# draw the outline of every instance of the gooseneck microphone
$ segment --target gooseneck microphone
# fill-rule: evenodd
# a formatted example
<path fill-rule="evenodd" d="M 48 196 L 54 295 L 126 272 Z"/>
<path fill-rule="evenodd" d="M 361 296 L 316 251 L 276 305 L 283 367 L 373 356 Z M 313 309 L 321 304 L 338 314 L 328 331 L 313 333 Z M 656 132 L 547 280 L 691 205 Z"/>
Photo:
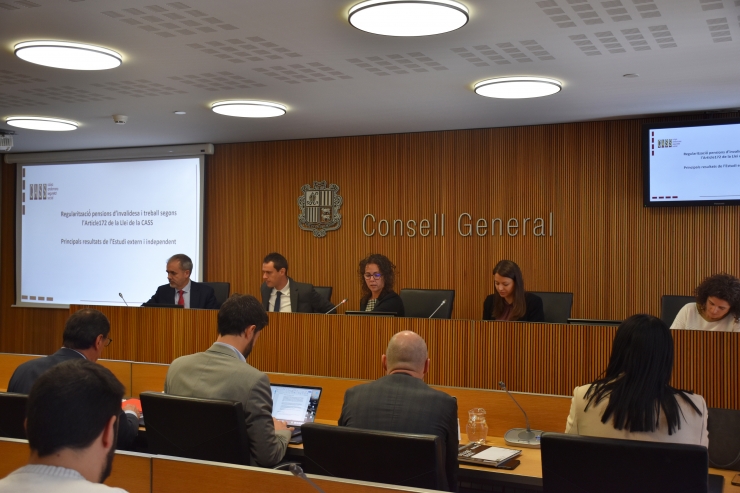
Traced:
<path fill-rule="evenodd" d="M 499 381 L 499 385 L 515 403 L 517 405 L 524 415 L 526 423 L 526 429 L 520 428 L 514 428 L 507 431 L 504 436 L 505 441 L 508 445 L 517 446 L 528 448 L 540 448 L 540 441 L 543 430 L 531 430 L 527 414 L 524 410 L 509 392 L 506 387 L 503 381 Z"/>
<path fill-rule="evenodd" d="M 444 304 L 446 304 L 446 300 L 442 300 L 442 301 L 440 304 L 428 318 L 431 319 Z"/>
<path fill-rule="evenodd" d="M 118 292 L 120 293 L 118 294 L 120 298 L 124 301 L 125 304 L 128 308 L 128 305 L 122 294 L 122 293 Z"/>
<path fill-rule="evenodd" d="M 347 297 L 340 302 L 340 303 L 336 305 L 331 309 L 327 312 L 324 314 L 329 314 L 333 311 L 338 307 L 342 305 L 343 304 L 348 301 Z"/>
<path fill-rule="evenodd" d="M 298 464 L 292 463 L 289 466 L 289 471 L 294 475 L 304 480 L 310 484 L 316 490 L 321 493 L 326 493 L 306 476 L 301 467 Z"/>

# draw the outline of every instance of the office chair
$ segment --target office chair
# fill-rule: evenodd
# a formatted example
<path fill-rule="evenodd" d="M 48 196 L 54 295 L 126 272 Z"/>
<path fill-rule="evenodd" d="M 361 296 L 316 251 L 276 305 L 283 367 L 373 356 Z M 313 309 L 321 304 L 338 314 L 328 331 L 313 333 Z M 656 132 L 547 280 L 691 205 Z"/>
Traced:
<path fill-rule="evenodd" d="M 306 473 L 350 479 L 391 484 L 402 486 L 444 490 L 449 489 L 444 467 L 444 454 L 441 441 L 438 437 L 430 435 L 393 433 L 311 423 L 307 423 L 302 426 L 304 450 L 304 468 Z"/>
<path fill-rule="evenodd" d="M 182 397 L 155 392 L 141 392 L 140 397 L 142 405 L 149 448 L 152 454 L 168 455 L 187 458 L 245 465 L 250 465 L 250 450 L 243 408 L 240 402 Z"/>
<path fill-rule="evenodd" d="M 215 295 L 217 302 L 217 308 L 220 308 L 221 306 L 228 298 L 230 294 L 230 283 L 226 282 L 203 282 L 202 284 L 210 286 L 214 289 Z"/>
<path fill-rule="evenodd" d="M 669 328 L 673 323 L 678 313 L 685 305 L 696 301 L 695 297 L 691 296 L 669 295 L 663 295 L 661 298 L 661 313 L 660 318 Z"/>
<path fill-rule="evenodd" d="M 22 439 L 26 439 L 26 435 L 24 425 L 28 396 L 24 394 L 8 393 L 0 393 L 0 436 L 9 438 Z"/>
<path fill-rule="evenodd" d="M 566 324 L 571 316 L 571 312 L 573 300 L 573 293 L 563 292 L 530 292 L 540 297 L 543 302 L 544 322 L 549 323 L 553 323 Z"/>
<path fill-rule="evenodd" d="M 314 286 L 314 288 L 318 294 L 330 302 L 331 302 L 331 298 L 333 289 L 333 287 L 329 286 Z"/>
<path fill-rule="evenodd" d="M 740 471 L 740 411 L 732 409 L 712 408 L 708 408 L 708 422 L 709 444 L 708 450 L 709 462 L 710 467 Z"/>
<path fill-rule="evenodd" d="M 425 289 L 401 289 L 399 294 L 403 302 L 406 317 L 427 318 L 439 307 L 443 299 L 446 303 L 435 313 L 433 318 L 438 319 L 450 319 L 452 313 L 455 295 L 455 290 Z"/>
<path fill-rule="evenodd" d="M 657 492 L 688 493 L 706 493 L 708 489 L 707 449 L 703 446 L 682 444 L 603 438 L 555 433 L 544 433 L 541 440 L 541 450 L 544 493 L 653 493 Z"/>

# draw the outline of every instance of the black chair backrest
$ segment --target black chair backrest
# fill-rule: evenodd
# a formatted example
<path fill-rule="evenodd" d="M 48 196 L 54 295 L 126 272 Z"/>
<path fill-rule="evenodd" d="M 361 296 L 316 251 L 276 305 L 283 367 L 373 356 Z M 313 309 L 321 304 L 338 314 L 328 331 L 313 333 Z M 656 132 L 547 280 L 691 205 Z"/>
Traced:
<path fill-rule="evenodd" d="M 450 319 L 452 314 L 455 295 L 455 290 L 429 289 L 401 289 L 399 294 L 403 302 L 406 317 L 427 318 L 439 307 L 442 301 L 446 303 L 434 314 L 433 318 L 438 319 Z"/>
<path fill-rule="evenodd" d="M 530 292 L 540 297 L 543 302 L 544 322 L 549 323 L 557 323 L 566 324 L 571 316 L 571 312 L 573 300 L 573 293 L 563 292 Z"/>
<path fill-rule="evenodd" d="M 708 450 L 709 464 L 712 467 L 740 471 L 740 411 L 732 409 L 712 408 L 708 408 L 708 422 L 709 444 Z"/>
<path fill-rule="evenodd" d="M 661 492 L 684 493 L 706 493 L 708 488 L 707 450 L 704 446 L 592 437 L 554 433 L 544 433 L 541 440 L 541 450 L 544 493 L 625 493 L 650 493 Z"/>
<path fill-rule="evenodd" d="M 181 397 L 155 392 L 144 392 L 140 395 L 150 453 L 195 459 L 246 465 L 250 465 L 249 439 L 246 431 L 245 418 L 242 404 L 238 402 Z"/>
<path fill-rule="evenodd" d="M 663 322 L 670 327 L 673 323 L 678 313 L 685 305 L 696 301 L 695 296 L 667 295 L 663 295 L 661 298 L 661 315 L 660 317 Z"/>
<path fill-rule="evenodd" d="M 307 423 L 302 426 L 304 450 L 304 468 L 307 473 L 357 480 L 376 482 L 411 487 L 443 490 L 447 489 L 443 451 L 440 439 L 432 435 L 408 434 L 366 430 L 313 423 Z"/>
<path fill-rule="evenodd" d="M 331 298 L 333 290 L 333 287 L 329 286 L 314 286 L 314 288 L 318 294 L 328 301 L 331 302 Z"/>
<path fill-rule="evenodd" d="M 8 393 L 0 393 L 0 436 L 9 438 L 22 439 L 26 438 L 24 423 L 26 415 L 26 408 L 28 396 L 24 394 Z"/>
<path fill-rule="evenodd" d="M 217 302 L 217 308 L 219 308 L 228 298 L 230 294 L 230 283 L 226 282 L 204 282 L 202 283 L 209 286 L 214 289 L 215 295 Z"/>

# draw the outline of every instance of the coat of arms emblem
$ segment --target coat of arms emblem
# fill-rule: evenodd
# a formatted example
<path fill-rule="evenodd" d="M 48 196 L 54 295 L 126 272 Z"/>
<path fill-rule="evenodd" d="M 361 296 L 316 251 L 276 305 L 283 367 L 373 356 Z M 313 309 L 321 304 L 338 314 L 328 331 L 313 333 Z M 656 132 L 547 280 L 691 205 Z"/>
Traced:
<path fill-rule="evenodd" d="M 313 232 L 314 236 L 318 238 L 326 236 L 327 232 L 339 229 L 342 223 L 342 217 L 339 210 L 344 201 L 339 194 L 339 186 L 335 184 L 327 185 L 326 181 L 316 182 L 311 187 L 307 184 L 301 188 L 302 194 L 297 200 L 301 211 L 298 217 L 298 224 L 301 229 Z"/>

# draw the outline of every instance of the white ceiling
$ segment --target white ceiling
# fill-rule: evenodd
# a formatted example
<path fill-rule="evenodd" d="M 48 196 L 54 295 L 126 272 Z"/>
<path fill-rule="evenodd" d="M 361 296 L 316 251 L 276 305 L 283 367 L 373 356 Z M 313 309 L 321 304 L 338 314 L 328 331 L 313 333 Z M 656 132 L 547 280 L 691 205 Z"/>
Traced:
<path fill-rule="evenodd" d="M 740 0 L 464 0 L 471 12 L 470 22 L 459 30 L 437 36 L 416 38 L 390 38 L 361 32 L 348 25 L 345 12 L 356 2 L 335 0 L 7 0 L 0 0 L 0 129 L 10 129 L 3 119 L 13 115 L 49 116 L 75 120 L 82 124 L 78 131 L 56 133 L 16 129 L 14 152 L 140 146 L 203 142 L 224 143 L 541 124 L 735 108 L 740 106 Z M 103 45 L 124 54 L 123 66 L 100 72 L 69 71 L 36 66 L 13 56 L 14 44 L 33 39 L 55 39 Z M 507 75 L 551 76 L 564 82 L 564 90 L 552 97 L 525 100 L 495 100 L 474 95 L 472 85 L 481 79 Z M 288 105 L 289 114 L 278 118 L 252 120 L 212 114 L 209 104 L 222 99 L 267 99 Z M 128 115 L 126 126 L 113 124 L 112 114 Z M 175 110 L 187 111 L 187 116 L 173 115 Z"/>

